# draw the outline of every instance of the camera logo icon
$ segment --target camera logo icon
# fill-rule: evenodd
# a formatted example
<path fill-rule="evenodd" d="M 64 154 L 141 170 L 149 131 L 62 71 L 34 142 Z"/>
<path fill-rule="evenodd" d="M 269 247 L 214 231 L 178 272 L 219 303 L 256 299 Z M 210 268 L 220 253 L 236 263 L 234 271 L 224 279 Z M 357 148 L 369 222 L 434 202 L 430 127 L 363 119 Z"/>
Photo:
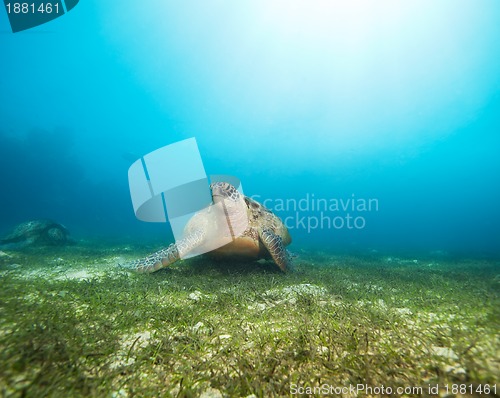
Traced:
<path fill-rule="evenodd" d="M 20 1 L 4 0 L 4 4 L 13 33 L 29 29 L 51 21 L 63 15 L 71 10 L 78 4 L 79 0 L 54 0 L 42 1 L 38 0 Z"/>
<path fill-rule="evenodd" d="M 195 138 L 191 138 L 165 146 L 143 156 L 132 164 L 129 169 L 128 174 L 130 193 L 135 214 L 139 221 L 169 223 L 177 245 L 184 238 L 186 227 L 192 218 L 199 212 L 204 212 L 204 217 L 208 224 L 204 226 L 206 234 L 204 244 L 187 253 L 180 253 L 180 258 L 187 258 L 214 250 L 232 241 L 243 233 L 248 225 L 248 219 L 231 216 L 228 211 L 231 206 L 230 199 L 212 203 L 212 192 L 209 184 L 221 182 L 231 184 L 243 196 L 243 191 L 240 180 L 236 177 L 228 175 L 212 175 L 208 179 Z"/>

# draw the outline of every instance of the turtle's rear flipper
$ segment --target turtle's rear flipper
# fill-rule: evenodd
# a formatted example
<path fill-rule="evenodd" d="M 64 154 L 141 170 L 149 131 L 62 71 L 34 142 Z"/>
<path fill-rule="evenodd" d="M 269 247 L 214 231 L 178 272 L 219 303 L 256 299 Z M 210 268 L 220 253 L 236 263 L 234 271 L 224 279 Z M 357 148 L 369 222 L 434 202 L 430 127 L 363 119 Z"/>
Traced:
<path fill-rule="evenodd" d="M 279 266 L 282 271 L 286 271 L 291 265 L 290 257 L 287 252 L 283 244 L 283 241 L 281 237 L 270 230 L 263 230 L 260 235 L 261 240 L 264 245 L 271 255 L 271 256 L 275 263 Z"/>

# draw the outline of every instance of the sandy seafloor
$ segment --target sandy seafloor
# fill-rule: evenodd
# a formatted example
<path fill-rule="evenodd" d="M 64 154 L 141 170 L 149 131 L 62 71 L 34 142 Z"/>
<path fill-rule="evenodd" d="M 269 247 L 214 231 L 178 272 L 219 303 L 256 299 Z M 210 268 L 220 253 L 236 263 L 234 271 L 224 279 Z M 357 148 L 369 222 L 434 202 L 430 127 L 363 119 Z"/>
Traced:
<path fill-rule="evenodd" d="M 390 387 L 394 396 L 500 396 L 500 262 L 486 259 L 456 259 L 445 255 L 408 257 L 375 253 L 346 256 L 325 252 L 298 250 L 294 270 L 283 274 L 271 263 L 217 263 L 204 257 L 184 261 L 153 274 L 134 274 L 118 265 L 158 248 L 79 241 L 76 245 L 63 248 L 35 248 L 0 251 L 0 397 L 81 396 L 110 397 L 154 396 L 163 397 L 248 397 L 287 396 L 300 391 L 303 396 L 325 396 L 325 385 L 339 393 L 333 396 L 379 396 Z M 353 392 L 349 386 L 366 386 Z M 429 387 L 439 386 L 438 395 Z"/>

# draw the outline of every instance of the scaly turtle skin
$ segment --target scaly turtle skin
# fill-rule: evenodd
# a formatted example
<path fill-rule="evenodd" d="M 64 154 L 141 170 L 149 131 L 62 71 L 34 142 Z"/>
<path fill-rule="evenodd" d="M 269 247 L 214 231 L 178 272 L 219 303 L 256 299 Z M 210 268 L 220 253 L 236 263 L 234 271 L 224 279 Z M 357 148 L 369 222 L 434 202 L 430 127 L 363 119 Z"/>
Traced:
<path fill-rule="evenodd" d="M 198 212 L 188 222 L 184 230 L 184 237 L 177 242 L 142 259 L 133 262 L 131 266 L 140 272 L 153 272 L 171 265 L 182 257 L 198 252 L 202 253 L 207 252 L 206 248 L 215 243 L 219 247 L 211 251 L 210 254 L 219 257 L 252 259 L 271 258 L 283 272 L 289 267 L 291 261 L 285 247 L 291 243 L 291 238 L 286 227 L 278 217 L 265 207 L 251 198 L 241 195 L 233 185 L 223 182 L 218 182 L 211 185 L 212 195 L 214 205 L 218 205 L 219 210 L 214 206 L 209 207 Z M 228 221 L 230 226 L 230 235 L 227 228 Z"/>
<path fill-rule="evenodd" d="M 0 239 L 0 244 L 14 244 L 23 246 L 26 245 L 63 245 L 68 243 L 68 237 L 69 233 L 67 229 L 62 225 L 50 220 L 40 219 L 42 220 L 33 220 L 19 224 L 11 233 L 2 239 Z"/>

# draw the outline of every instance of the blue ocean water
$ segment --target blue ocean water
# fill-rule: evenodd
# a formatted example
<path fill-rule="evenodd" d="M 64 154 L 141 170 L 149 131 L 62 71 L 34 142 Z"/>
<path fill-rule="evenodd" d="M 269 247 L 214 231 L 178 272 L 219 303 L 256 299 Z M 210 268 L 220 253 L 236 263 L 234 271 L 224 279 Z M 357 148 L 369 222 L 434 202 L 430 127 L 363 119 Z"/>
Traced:
<path fill-rule="evenodd" d="M 157 148 L 195 136 L 207 174 L 228 174 L 240 177 L 246 194 L 264 202 L 288 223 L 296 247 L 349 252 L 447 253 L 466 256 L 496 256 L 500 255 L 499 211 L 500 137 L 500 4 L 494 0 L 468 1 L 295 2 L 267 0 L 242 2 L 216 1 L 159 1 L 114 3 L 82 0 L 70 13 L 37 28 L 11 34 L 6 12 L 0 11 L 0 231 L 1 235 L 18 223 L 35 218 L 52 218 L 67 226 L 75 239 L 147 242 L 164 236 L 165 242 L 172 240 L 168 225 L 143 224 L 134 217 L 126 173 L 133 161 Z"/>

